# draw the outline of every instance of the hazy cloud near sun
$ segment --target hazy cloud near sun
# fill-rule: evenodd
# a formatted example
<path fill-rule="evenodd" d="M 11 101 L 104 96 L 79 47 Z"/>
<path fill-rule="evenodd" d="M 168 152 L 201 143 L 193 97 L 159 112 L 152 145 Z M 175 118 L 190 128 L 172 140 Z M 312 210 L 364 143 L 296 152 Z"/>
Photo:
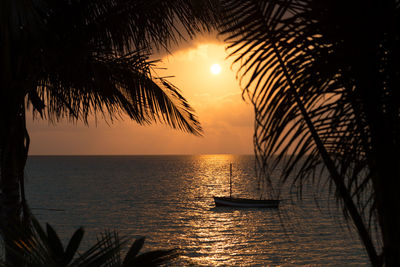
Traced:
<path fill-rule="evenodd" d="M 191 38 L 187 35 L 182 38 L 178 38 L 177 43 L 171 42 L 171 43 L 167 50 L 163 48 L 158 49 L 154 48 L 153 53 L 151 57 L 153 59 L 161 59 L 165 57 L 165 56 L 169 56 L 178 52 L 194 48 L 201 44 L 207 43 L 208 44 L 218 44 L 224 45 L 223 39 L 224 38 L 214 31 L 212 32 L 206 32 L 197 34 L 195 38 Z"/>
<path fill-rule="evenodd" d="M 254 151 L 252 146 L 253 124 L 253 114 L 251 105 L 243 101 L 240 88 L 231 67 L 231 59 L 226 60 L 227 55 L 224 44 L 210 35 L 204 35 L 171 48 L 174 54 L 160 53 L 153 56 L 163 60 L 157 66 L 167 69 L 154 69 L 159 76 L 175 76 L 168 79 L 181 90 L 184 96 L 195 110 L 204 130 L 204 137 L 197 137 L 172 129 L 160 124 L 143 127 L 127 119 L 107 123 L 99 115 L 97 123 L 91 117 L 88 128 L 82 122 L 75 125 L 62 121 L 52 126 L 46 121 L 38 120 L 34 122 L 27 120 L 31 136 L 31 154 L 194 154 L 228 153 L 239 154 L 250 154 Z M 221 72 L 217 74 L 210 73 L 210 67 L 214 64 L 218 64 L 221 68 Z"/>

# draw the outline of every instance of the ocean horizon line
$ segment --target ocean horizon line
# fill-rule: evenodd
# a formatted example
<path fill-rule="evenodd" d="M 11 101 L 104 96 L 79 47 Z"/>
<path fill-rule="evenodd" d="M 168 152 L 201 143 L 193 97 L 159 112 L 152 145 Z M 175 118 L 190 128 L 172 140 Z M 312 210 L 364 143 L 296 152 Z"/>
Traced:
<path fill-rule="evenodd" d="M 170 153 L 172 154 L 36 154 L 28 155 L 28 157 L 70 157 L 68 156 L 75 157 L 79 156 L 84 157 L 102 157 L 102 156 L 106 157 L 110 157 L 114 156 L 118 157 L 129 156 L 192 156 L 213 155 L 227 155 L 248 156 L 252 156 L 255 154 L 247 154 L 227 153 L 204 153 L 184 154 L 174 154 Z"/>

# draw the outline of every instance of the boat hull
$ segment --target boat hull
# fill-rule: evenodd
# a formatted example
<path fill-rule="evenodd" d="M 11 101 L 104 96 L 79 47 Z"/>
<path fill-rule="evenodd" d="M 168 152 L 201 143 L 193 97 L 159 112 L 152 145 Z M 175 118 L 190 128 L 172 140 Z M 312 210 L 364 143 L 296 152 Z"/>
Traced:
<path fill-rule="evenodd" d="M 241 207 L 245 208 L 245 207 L 249 208 L 253 207 L 258 208 L 278 208 L 279 206 L 279 200 L 273 200 L 269 199 L 265 200 L 249 199 L 242 198 L 220 197 L 214 197 L 215 205 L 218 207 Z"/>

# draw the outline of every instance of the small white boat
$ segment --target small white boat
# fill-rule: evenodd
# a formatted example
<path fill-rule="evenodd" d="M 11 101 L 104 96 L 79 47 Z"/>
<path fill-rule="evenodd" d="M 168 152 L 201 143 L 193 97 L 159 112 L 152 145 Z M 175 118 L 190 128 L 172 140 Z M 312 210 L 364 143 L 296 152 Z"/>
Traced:
<path fill-rule="evenodd" d="M 216 206 L 234 207 L 253 208 L 251 207 L 260 208 L 278 208 L 279 206 L 280 200 L 270 199 L 254 199 L 240 198 L 236 198 L 232 197 L 232 162 L 230 165 L 230 196 L 228 197 L 220 197 L 214 196 L 214 201 Z"/>

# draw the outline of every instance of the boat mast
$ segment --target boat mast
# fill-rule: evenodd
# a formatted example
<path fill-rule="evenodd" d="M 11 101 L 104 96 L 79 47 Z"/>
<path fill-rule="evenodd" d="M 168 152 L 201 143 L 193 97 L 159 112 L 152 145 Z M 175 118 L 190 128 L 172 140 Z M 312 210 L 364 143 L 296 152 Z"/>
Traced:
<path fill-rule="evenodd" d="M 232 163 L 230 163 L 230 198 L 232 198 Z"/>

